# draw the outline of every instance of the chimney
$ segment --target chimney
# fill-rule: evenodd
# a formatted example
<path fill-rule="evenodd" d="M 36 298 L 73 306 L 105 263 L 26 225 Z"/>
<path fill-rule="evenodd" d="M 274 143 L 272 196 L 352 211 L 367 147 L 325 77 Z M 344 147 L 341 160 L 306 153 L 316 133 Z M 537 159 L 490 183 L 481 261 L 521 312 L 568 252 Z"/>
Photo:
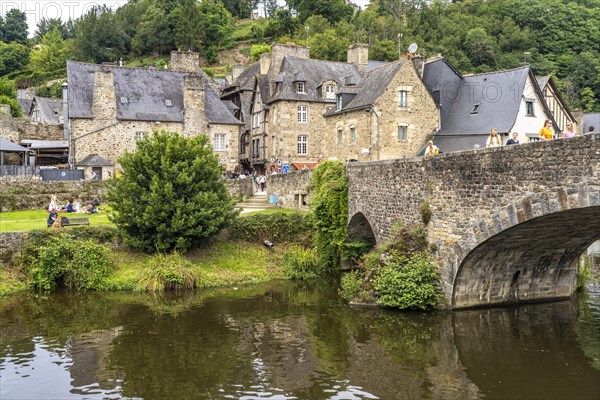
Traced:
<path fill-rule="evenodd" d="M 126 104 L 130 100 L 125 97 L 121 99 L 116 99 L 115 87 L 113 75 L 111 69 L 105 67 L 95 72 L 93 92 L 92 113 L 94 119 L 115 119 L 117 115 L 117 101 L 121 101 L 121 103 Z"/>
<path fill-rule="evenodd" d="M 291 56 L 304 59 L 309 59 L 309 48 L 301 46 L 280 44 L 276 44 L 272 46 L 271 57 L 272 55 L 271 67 L 269 71 L 269 80 L 273 80 L 279 74 L 283 60 L 285 56 Z"/>
<path fill-rule="evenodd" d="M 187 51 L 189 52 L 171 51 L 171 70 L 189 72 L 198 72 L 200 69 L 200 61 L 199 54 L 195 52 Z"/>
<path fill-rule="evenodd" d="M 272 55 L 268 53 L 262 53 L 260 57 L 260 74 L 262 75 L 266 75 L 269 71 L 271 64 Z"/>
<path fill-rule="evenodd" d="M 233 66 L 232 70 L 231 83 L 234 83 L 245 69 L 246 67 L 242 65 L 237 64 Z"/>
<path fill-rule="evenodd" d="M 184 118 L 184 127 L 183 132 L 185 136 L 190 136 L 207 133 L 207 122 L 205 110 L 205 94 L 204 85 L 205 83 L 202 74 L 188 74 L 184 76 L 183 110 Z"/>
<path fill-rule="evenodd" d="M 419 55 L 416 55 L 410 58 L 416 70 L 421 78 L 423 78 L 425 61 L 424 57 Z"/>
<path fill-rule="evenodd" d="M 368 45 L 364 44 L 354 44 L 350 45 L 347 51 L 347 62 L 350 64 L 355 64 L 360 72 L 364 72 L 365 69 L 368 63 Z"/>

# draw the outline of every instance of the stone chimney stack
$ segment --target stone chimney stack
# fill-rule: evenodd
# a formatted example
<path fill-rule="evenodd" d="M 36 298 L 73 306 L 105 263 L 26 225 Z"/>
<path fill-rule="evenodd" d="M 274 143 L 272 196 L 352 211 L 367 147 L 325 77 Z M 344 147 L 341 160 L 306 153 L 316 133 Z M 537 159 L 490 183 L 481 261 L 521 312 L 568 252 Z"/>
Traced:
<path fill-rule="evenodd" d="M 276 44 L 272 46 L 271 57 L 272 55 L 271 67 L 269 71 L 269 80 L 273 80 L 279 74 L 283 60 L 285 56 L 291 56 L 304 59 L 309 59 L 309 48 L 306 47 L 293 45 Z"/>
<path fill-rule="evenodd" d="M 130 100 L 125 97 L 118 99 L 116 97 L 114 80 L 112 72 L 110 69 L 105 67 L 95 72 L 93 92 L 92 113 L 94 119 L 101 120 L 116 119 L 117 113 L 117 100 L 124 104 L 125 104 Z"/>
<path fill-rule="evenodd" d="M 202 74 L 187 74 L 184 78 L 183 103 L 184 113 L 184 126 L 183 133 L 187 136 L 193 136 L 207 133 L 207 122 L 205 108 L 205 91 L 204 87 L 205 83 Z"/>
<path fill-rule="evenodd" d="M 238 64 L 234 65 L 233 66 L 232 70 L 231 83 L 234 83 L 245 69 L 246 67 L 242 65 L 236 65 Z"/>
<path fill-rule="evenodd" d="M 260 67 L 260 74 L 262 75 L 266 75 L 269 71 L 271 65 L 272 55 L 268 53 L 262 53 L 260 57 L 259 63 Z"/>
<path fill-rule="evenodd" d="M 195 52 L 187 51 L 189 52 L 171 51 L 171 70 L 189 72 L 198 72 L 200 69 L 200 61 L 199 54 Z"/>
<path fill-rule="evenodd" d="M 369 58 L 368 49 L 368 45 L 364 44 L 354 44 L 350 45 L 347 51 L 347 61 L 348 63 L 357 65 L 360 72 L 364 72 L 365 69 L 368 63 L 368 56 Z"/>
<path fill-rule="evenodd" d="M 424 57 L 423 57 L 419 55 L 414 55 L 416 56 L 411 57 L 411 60 L 420 77 L 423 78 L 425 61 Z"/>

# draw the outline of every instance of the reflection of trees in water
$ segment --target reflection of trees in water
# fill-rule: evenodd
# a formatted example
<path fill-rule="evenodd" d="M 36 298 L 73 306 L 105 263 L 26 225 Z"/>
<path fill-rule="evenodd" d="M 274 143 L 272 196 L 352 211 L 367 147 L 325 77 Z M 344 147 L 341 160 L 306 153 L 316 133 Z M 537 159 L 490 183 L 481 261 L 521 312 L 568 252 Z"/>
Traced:
<path fill-rule="evenodd" d="M 592 366 L 600 371 L 600 292 L 592 295 L 586 292 L 579 292 L 578 298 L 577 319 L 578 323 L 576 328 L 578 341 L 586 355 L 592 359 Z"/>
<path fill-rule="evenodd" d="M 524 305 L 516 307 L 497 308 L 482 310 L 463 310 L 452 314 L 454 341 L 462 363 L 467 369 L 468 376 L 481 390 L 483 394 L 491 394 L 498 398 L 543 398 L 547 399 L 584 398 L 600 393 L 600 374 L 590 366 L 590 361 L 580 350 L 575 329 L 576 314 L 573 302 L 564 301 L 553 303 Z"/>

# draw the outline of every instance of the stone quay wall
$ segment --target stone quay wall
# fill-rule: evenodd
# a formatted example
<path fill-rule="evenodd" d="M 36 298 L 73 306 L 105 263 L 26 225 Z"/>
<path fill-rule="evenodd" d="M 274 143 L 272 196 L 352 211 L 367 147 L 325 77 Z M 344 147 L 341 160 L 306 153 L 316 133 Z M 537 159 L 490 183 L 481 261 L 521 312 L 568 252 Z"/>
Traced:
<path fill-rule="evenodd" d="M 279 199 L 278 206 L 286 208 L 305 211 L 309 211 L 310 198 L 312 194 L 311 185 L 312 170 L 303 170 L 283 174 L 269 175 L 267 179 L 266 189 L 269 194 L 277 194 Z"/>
<path fill-rule="evenodd" d="M 368 163 L 350 163 L 347 168 L 349 181 L 349 217 L 351 232 L 354 221 L 367 221 L 377 242 L 390 238 L 392 224 L 397 221 L 406 224 L 421 224 L 420 207 L 427 202 L 433 214 L 427 227 L 429 240 L 437 249 L 435 256 L 440 268 L 442 289 L 449 303 L 456 308 L 506 302 L 568 297 L 574 290 L 576 267 L 572 264 L 600 234 L 600 133 L 567 139 L 444 154 L 435 157 L 402 159 Z"/>
<path fill-rule="evenodd" d="M 71 181 L 57 182 L 35 181 L 16 181 L 12 182 L 4 182 L 0 188 L 0 212 L 23 210 L 45 209 L 50 202 L 49 195 L 56 194 L 60 201 L 66 203 L 69 198 L 79 199 L 81 201 L 92 200 L 98 198 L 101 202 L 105 192 L 103 185 L 99 182 L 85 181 Z"/>

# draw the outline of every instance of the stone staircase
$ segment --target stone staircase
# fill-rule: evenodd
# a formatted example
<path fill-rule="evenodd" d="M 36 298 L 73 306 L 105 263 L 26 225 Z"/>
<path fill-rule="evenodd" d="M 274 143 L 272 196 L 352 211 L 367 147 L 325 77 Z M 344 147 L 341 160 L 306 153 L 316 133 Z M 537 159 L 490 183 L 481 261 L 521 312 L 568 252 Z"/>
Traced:
<path fill-rule="evenodd" d="M 262 192 L 260 191 L 253 194 L 253 196 L 243 200 L 237 204 L 237 208 L 241 209 L 242 213 L 247 212 L 255 211 L 265 209 L 274 208 L 276 207 L 268 202 L 268 196 L 267 192 Z"/>

